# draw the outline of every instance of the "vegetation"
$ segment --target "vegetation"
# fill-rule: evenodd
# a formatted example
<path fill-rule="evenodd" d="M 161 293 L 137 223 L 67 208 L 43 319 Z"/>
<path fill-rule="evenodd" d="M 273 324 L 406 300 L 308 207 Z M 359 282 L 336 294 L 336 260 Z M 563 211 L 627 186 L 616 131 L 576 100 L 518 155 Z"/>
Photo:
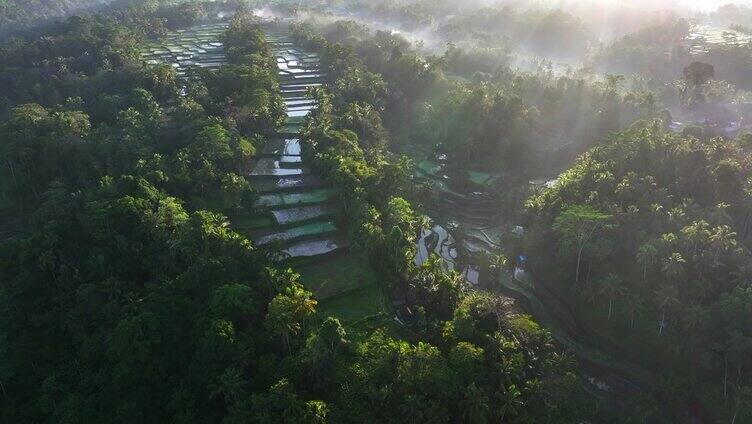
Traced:
<path fill-rule="evenodd" d="M 0 0 L 0 293 L 0 422 L 336 422 L 686 422 L 706 416 L 731 423 L 752 421 L 752 325 L 751 252 L 752 138 L 746 132 L 750 46 L 729 37 L 722 44 L 696 37 L 699 22 L 744 30 L 752 25 L 750 9 L 731 5 L 705 16 L 682 14 L 622 22 L 631 29 L 604 37 L 592 13 L 573 6 L 554 8 L 441 0 L 274 2 L 138 0 L 45 2 L 36 12 L 24 2 Z M 455 250 L 457 264 L 473 257 L 479 280 L 473 285 L 435 254 L 416 262 L 420 236 L 442 209 L 460 209 L 482 203 L 474 212 L 500 232 L 501 246 L 480 228 L 468 228 L 462 217 L 446 225 L 451 237 L 437 250 Z M 311 170 L 311 190 L 269 194 L 278 181 L 251 178 L 256 161 L 299 128 L 302 158 L 291 159 Z M 211 46 L 221 53 L 212 66 L 156 64 L 142 56 L 146 45 L 167 46 L 184 35 L 200 51 L 194 29 L 208 24 L 222 33 Z M 305 74 L 309 69 L 278 59 L 268 39 L 286 33 L 317 67 L 306 93 L 279 84 L 281 66 Z M 287 259 L 271 229 L 305 241 L 318 234 L 349 240 L 348 248 L 312 258 Z M 259 21 L 250 8 L 264 5 L 273 13 L 309 18 L 291 24 Z M 298 221 L 276 222 L 276 208 L 303 207 Z M 289 99 L 316 107 L 303 118 L 299 109 L 285 110 Z M 469 252 L 472 231 L 489 246 Z M 430 34 L 424 43 L 407 41 L 418 31 Z"/>
<path fill-rule="evenodd" d="M 9 32 L 18 30 L 48 20 L 58 18 L 62 18 L 71 13 L 103 4 L 106 2 L 98 0 L 70 0 L 40 1 L 6 0 L 0 3 L 0 35 L 4 35 Z"/>
<path fill-rule="evenodd" d="M 436 260 L 418 269 L 412 262 L 420 220 L 404 197 L 408 180 L 407 161 L 387 151 L 390 136 L 381 123 L 385 100 L 376 75 L 348 56 L 326 62 L 332 83 L 312 93 L 319 106 L 305 124 L 305 154 L 322 176 L 331 181 L 348 218 L 353 241 L 366 250 L 369 264 L 379 270 L 378 281 L 360 289 L 380 292 L 387 311 L 400 290 L 420 299 L 409 329 L 379 318 L 345 328 L 333 314 L 347 318 L 354 303 L 335 296 L 320 304 L 307 289 L 305 280 L 273 254 L 231 230 L 226 214 L 253 209 L 255 191 L 246 178 L 248 162 L 285 117 L 273 59 L 259 23 L 242 7 L 232 19 L 222 39 L 230 62 L 216 72 L 194 69 L 181 77 L 169 66 L 144 64 L 137 53 L 152 19 L 166 17 L 168 25 L 185 26 L 183 6 L 154 9 L 135 7 L 68 19 L 26 37 L 9 40 L 0 48 L 4 83 L 0 134 L 3 212 L 7 215 L 0 252 L 0 389 L 0 420 L 7 422 L 145 422 L 158 421 L 219 422 L 429 421 L 570 420 L 595 412 L 595 405 L 581 387 L 573 361 L 553 344 L 548 333 L 499 296 L 468 292 L 456 274 L 447 274 Z"/>
<path fill-rule="evenodd" d="M 416 147 L 429 156 L 447 155 L 448 168 L 453 178 L 450 182 L 455 188 L 465 188 L 468 183 L 468 171 L 485 171 L 511 173 L 510 177 L 524 179 L 526 173 L 530 175 L 560 164 L 582 151 L 610 132 L 637 119 L 649 117 L 660 109 L 653 96 L 640 90 L 624 91 L 618 78 L 596 81 L 574 75 L 559 77 L 551 73 L 527 73 L 504 66 L 497 68 L 468 62 L 468 51 L 450 47 L 442 56 L 423 57 L 400 36 L 378 31 L 373 33 L 353 22 L 336 22 L 319 29 L 312 25 L 299 25 L 296 30 L 301 43 L 315 46 L 325 41 L 346 49 L 348 55 L 357 57 L 369 71 L 378 74 L 382 80 L 373 81 L 368 96 L 380 94 L 382 101 L 375 107 L 384 109 L 383 123 L 395 136 L 391 146 L 394 150 L 409 152 Z M 451 78 L 458 74 L 474 81 Z M 365 77 L 357 73 L 348 78 Z M 565 106 L 577 103 L 577 108 Z"/>
<path fill-rule="evenodd" d="M 556 258 L 556 263 L 535 268 L 543 281 L 571 303 L 593 333 L 606 337 L 630 355 L 665 376 L 681 375 L 676 390 L 662 393 L 668 403 L 695 398 L 715 399 L 713 407 L 716 414 L 750 414 L 751 410 L 731 408 L 738 396 L 746 396 L 749 383 L 741 370 L 747 365 L 747 319 L 742 316 L 750 305 L 745 271 L 750 265 L 748 221 L 749 169 L 747 136 L 734 139 L 706 138 L 665 132 L 658 123 L 644 123 L 614 136 L 579 159 L 571 169 L 562 174 L 555 186 L 531 198 L 527 205 L 533 231 L 528 240 L 530 253 L 549 261 Z M 579 270 L 587 268 L 586 278 Z M 737 374 L 728 371 L 735 366 Z"/>
<path fill-rule="evenodd" d="M 512 257 L 523 251 L 537 259 L 530 265 L 543 287 L 565 300 L 585 338 L 619 358 L 636 362 L 658 376 L 653 396 L 666 402 L 658 409 L 639 400 L 639 413 L 664 420 L 685 419 L 687 406 L 702 403 L 714 416 L 729 420 L 747 415 L 744 380 L 737 380 L 739 396 L 733 395 L 728 375 L 728 354 L 722 354 L 732 332 L 743 341 L 744 320 L 721 318 L 720 303 L 734 291 L 743 289 L 746 243 L 746 212 L 747 138 L 719 138 L 716 124 L 744 111 L 736 103 L 731 115 L 721 110 L 733 96 L 745 94 L 715 79 L 727 63 L 715 66 L 679 49 L 661 69 L 666 47 L 683 44 L 689 28 L 686 20 L 648 27 L 607 47 L 594 59 L 600 61 L 607 53 L 633 67 L 641 62 L 616 49 L 630 44 L 640 54 L 649 43 L 661 51 L 645 54 L 645 67 L 619 72 L 638 73 L 643 82 L 612 73 L 595 82 L 586 75 L 555 77 L 551 73 L 511 71 L 503 62 L 473 61 L 475 53 L 450 45 L 443 56 L 427 56 L 397 34 L 371 30 L 354 20 L 322 24 L 313 21 L 295 28 L 301 43 L 320 49 L 331 63 L 357 62 L 374 76 L 348 69 L 362 81 L 369 81 L 370 90 L 347 91 L 346 95 L 380 99 L 373 103 L 382 120 L 347 128 L 365 135 L 380 123 L 391 133 L 390 148 L 411 154 L 417 149 L 433 157 L 445 156 L 450 188 L 471 191 L 467 170 L 509 171 L 511 179 L 533 175 L 564 159 L 542 149 L 541 139 L 550 136 L 554 147 L 571 138 L 578 143 L 569 153 L 579 153 L 606 137 L 562 175 L 554 187 L 535 195 L 527 202 L 526 221 L 532 229 L 521 246 L 511 242 L 505 249 Z M 686 128 L 683 133 L 673 132 L 671 112 L 660 112 L 664 105 L 681 111 L 676 114 L 700 116 L 713 125 Z M 340 66 L 328 70 L 346 81 L 331 89 L 355 88 Z M 606 135 L 641 118 L 651 118 L 620 135 Z M 682 235 L 697 232 L 706 234 L 694 242 L 683 241 Z M 499 194 L 507 208 L 520 197 Z M 712 54 L 737 47 L 729 45 L 708 50 Z M 410 199 L 424 199 L 418 192 L 406 191 Z M 347 108 L 330 100 L 334 111 Z M 434 204 L 422 204 L 430 214 Z M 607 63 L 603 69 L 612 70 L 616 65 Z M 713 381 L 719 384 L 701 384 L 697 381 Z"/>

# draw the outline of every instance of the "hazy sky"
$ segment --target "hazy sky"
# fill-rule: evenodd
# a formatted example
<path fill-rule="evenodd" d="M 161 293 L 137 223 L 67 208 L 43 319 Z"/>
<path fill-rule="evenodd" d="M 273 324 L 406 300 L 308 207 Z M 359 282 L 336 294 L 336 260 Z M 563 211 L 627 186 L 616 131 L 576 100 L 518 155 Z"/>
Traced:
<path fill-rule="evenodd" d="M 626 5 L 634 7 L 646 7 L 652 9 L 662 9 L 682 6 L 704 11 L 711 11 L 717 9 L 719 6 L 731 3 L 752 5 L 752 0 L 558 0 L 562 3 L 583 3 L 608 4 Z M 553 0 L 553 4 L 558 2 Z"/>
<path fill-rule="evenodd" d="M 685 4 L 693 8 L 699 9 L 705 11 L 716 10 L 719 6 L 731 3 L 740 4 L 745 4 L 749 5 L 751 1 L 715 0 L 679 0 L 679 3 Z"/>

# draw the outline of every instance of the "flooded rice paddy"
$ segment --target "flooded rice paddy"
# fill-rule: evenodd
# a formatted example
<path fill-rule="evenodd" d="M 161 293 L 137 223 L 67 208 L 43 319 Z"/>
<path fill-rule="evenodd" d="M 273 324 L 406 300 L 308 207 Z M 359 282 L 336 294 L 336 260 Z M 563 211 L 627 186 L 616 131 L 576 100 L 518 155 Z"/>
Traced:
<path fill-rule="evenodd" d="M 141 52 L 143 58 L 150 64 L 167 63 L 176 68 L 178 75 L 183 76 L 189 67 L 193 66 L 211 69 L 217 69 L 227 63 L 227 59 L 221 37 L 228 25 L 226 22 L 220 22 L 195 26 L 185 30 L 180 30 L 173 32 L 161 39 L 153 41 L 143 48 Z"/>

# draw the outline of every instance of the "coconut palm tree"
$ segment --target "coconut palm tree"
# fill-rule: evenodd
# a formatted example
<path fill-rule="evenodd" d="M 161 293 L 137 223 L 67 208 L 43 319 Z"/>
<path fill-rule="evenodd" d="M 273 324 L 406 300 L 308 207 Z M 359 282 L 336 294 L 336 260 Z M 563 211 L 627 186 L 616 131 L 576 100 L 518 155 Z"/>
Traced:
<path fill-rule="evenodd" d="M 659 251 L 654 242 L 647 242 L 641 246 L 638 250 L 636 254 L 636 259 L 638 264 L 643 267 L 643 281 L 647 280 L 646 279 L 646 275 L 648 268 L 654 266 L 657 262 Z"/>
<path fill-rule="evenodd" d="M 266 319 L 267 325 L 272 332 L 281 337 L 285 350 L 289 352 L 290 348 L 290 337 L 299 334 L 303 329 L 306 321 L 310 316 L 314 315 L 317 301 L 312 298 L 312 293 L 306 290 L 299 283 L 295 282 L 288 286 L 284 291 L 273 298 L 269 304 Z"/>
<path fill-rule="evenodd" d="M 728 211 L 730 205 L 726 203 L 719 203 L 714 209 L 711 213 L 710 217 L 715 225 L 721 225 L 730 222 L 731 217 Z"/>
<path fill-rule="evenodd" d="M 524 404 L 521 393 L 514 384 L 510 384 L 502 394 L 502 401 L 500 407 L 501 417 L 500 422 L 504 422 L 504 418 L 507 414 L 516 415 Z"/>
<path fill-rule="evenodd" d="M 706 309 L 699 305 L 689 305 L 684 311 L 682 315 L 682 324 L 684 331 L 691 334 L 692 333 L 701 327 L 702 324 L 706 321 L 708 317 L 708 313 Z"/>
<path fill-rule="evenodd" d="M 729 349 L 727 344 L 722 342 L 718 343 L 712 343 L 709 348 L 713 353 L 722 357 L 724 364 L 723 390 L 723 396 L 725 400 L 727 398 L 728 376 L 728 363 Z"/>
<path fill-rule="evenodd" d="M 682 328 L 689 336 L 689 348 L 694 351 L 698 330 L 700 330 L 702 326 L 708 319 L 708 311 L 700 305 L 693 304 L 687 307 L 682 314 Z"/>
<path fill-rule="evenodd" d="M 630 319 L 630 329 L 634 328 L 635 317 L 643 314 L 645 310 L 645 303 L 641 297 L 637 293 L 631 292 L 624 298 L 623 307 L 624 311 L 629 315 Z"/>
<path fill-rule="evenodd" d="M 239 400 L 245 393 L 244 387 L 246 383 L 241 372 L 235 367 L 230 366 L 217 378 L 216 382 L 209 384 L 208 387 L 211 390 L 210 395 L 211 398 L 222 396 L 228 404 Z"/>
<path fill-rule="evenodd" d="M 580 292 L 580 296 L 586 301 L 590 303 L 595 306 L 600 296 L 599 289 L 595 284 L 589 282 L 584 285 L 584 289 Z"/>
<path fill-rule="evenodd" d="M 685 211 L 680 207 L 676 207 L 671 209 L 667 212 L 667 216 L 670 224 L 680 224 L 684 219 L 686 215 Z"/>
<path fill-rule="evenodd" d="M 752 388 L 745 386 L 738 386 L 735 391 L 734 396 L 734 414 L 731 421 L 731 424 L 735 424 L 738 415 L 740 411 L 747 411 L 748 418 L 751 412 L 752 414 Z"/>
<path fill-rule="evenodd" d="M 678 241 L 678 237 L 673 233 L 669 232 L 661 235 L 661 236 L 657 241 L 659 248 L 662 252 L 670 252 L 676 245 Z"/>
<path fill-rule="evenodd" d="M 717 262 L 721 251 L 726 251 L 737 246 L 736 233 L 727 225 L 722 225 L 715 228 L 712 234 L 710 235 L 709 240 L 715 251 L 714 258 Z"/>
<path fill-rule="evenodd" d="M 673 285 L 666 285 L 655 292 L 655 303 L 662 312 L 662 317 L 659 326 L 659 334 L 660 336 L 665 325 L 665 318 L 667 311 L 679 304 L 678 296 L 678 292 Z"/>
<path fill-rule="evenodd" d="M 730 353 L 736 354 L 737 358 L 737 386 L 741 376 L 742 364 L 744 356 L 752 347 L 752 338 L 748 337 L 740 331 L 734 330 L 730 332 L 728 342 L 728 348 Z"/>
<path fill-rule="evenodd" d="M 488 422 L 489 406 L 489 400 L 483 390 L 474 383 L 472 383 L 466 388 L 465 397 L 460 402 L 463 412 L 463 416 L 466 422 L 476 424 L 484 424 Z"/>
<path fill-rule="evenodd" d="M 680 253 L 674 251 L 669 257 L 665 258 L 662 262 L 662 271 L 666 276 L 669 281 L 674 281 L 682 274 L 686 260 L 682 257 Z"/>
<path fill-rule="evenodd" d="M 300 284 L 300 275 L 296 273 L 290 268 L 281 270 L 271 267 L 265 267 L 261 276 L 269 293 L 273 295 L 275 294 L 284 292 L 286 288 L 295 284 Z"/>
<path fill-rule="evenodd" d="M 709 225 L 706 221 L 702 220 L 698 221 L 695 221 L 691 224 L 683 228 L 681 231 L 688 243 L 693 255 L 697 255 L 697 250 L 699 245 L 706 242 L 710 236 Z"/>
<path fill-rule="evenodd" d="M 609 274 L 601 280 L 600 285 L 599 292 L 609 300 L 608 316 L 608 320 L 611 319 L 614 301 L 624 296 L 626 292 L 626 288 L 624 287 L 622 278 L 614 274 Z"/>

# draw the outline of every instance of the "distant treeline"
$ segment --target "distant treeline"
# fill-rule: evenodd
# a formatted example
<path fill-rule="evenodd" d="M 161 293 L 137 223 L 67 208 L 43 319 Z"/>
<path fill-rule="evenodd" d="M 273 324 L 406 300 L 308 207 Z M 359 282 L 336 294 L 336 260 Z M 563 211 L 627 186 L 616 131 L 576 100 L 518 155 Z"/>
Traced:
<path fill-rule="evenodd" d="M 0 37 L 8 34 L 14 31 L 24 29 L 45 22 L 67 16 L 74 12 L 88 9 L 109 3 L 113 0 L 2 0 L 0 3 Z"/>
<path fill-rule="evenodd" d="M 74 15 L 87 15 L 97 12 L 107 12 L 114 16 L 134 21 L 149 16 L 154 19 L 150 24 L 141 26 L 141 30 L 149 30 L 154 34 L 158 34 L 157 30 L 165 25 L 175 28 L 187 25 L 198 10 L 217 12 L 223 10 L 232 11 L 241 3 L 249 2 L 233 0 L 220 0 L 208 3 L 197 0 L 0 0 L 0 39 L 15 35 L 34 36 L 44 25 L 54 23 Z"/>

